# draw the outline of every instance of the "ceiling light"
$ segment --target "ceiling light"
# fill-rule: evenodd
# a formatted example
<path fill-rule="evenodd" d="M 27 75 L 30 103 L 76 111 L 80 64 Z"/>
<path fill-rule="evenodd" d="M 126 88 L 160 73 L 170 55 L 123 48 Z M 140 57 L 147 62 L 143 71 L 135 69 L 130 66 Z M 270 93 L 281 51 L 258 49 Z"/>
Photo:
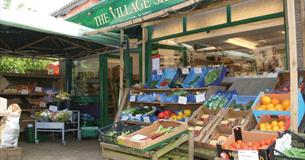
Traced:
<path fill-rule="evenodd" d="M 251 49 L 255 49 L 257 48 L 255 43 L 239 38 L 231 38 L 227 40 L 224 42 L 232 44 L 246 48 Z"/>
<path fill-rule="evenodd" d="M 281 31 L 282 34 L 285 34 L 285 31 Z"/>

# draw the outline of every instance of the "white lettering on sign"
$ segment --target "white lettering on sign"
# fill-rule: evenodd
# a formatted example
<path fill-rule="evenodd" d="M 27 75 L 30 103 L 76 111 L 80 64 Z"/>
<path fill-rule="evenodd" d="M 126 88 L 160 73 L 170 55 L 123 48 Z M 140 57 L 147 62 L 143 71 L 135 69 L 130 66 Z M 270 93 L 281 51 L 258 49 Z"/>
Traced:
<path fill-rule="evenodd" d="M 205 93 L 201 93 L 203 94 L 199 94 L 195 96 L 196 102 L 197 103 L 204 102 L 205 100 Z"/>
<path fill-rule="evenodd" d="M 164 72 L 160 69 L 157 70 L 157 75 L 162 75 L 163 73 Z"/>
<path fill-rule="evenodd" d="M 108 13 L 102 13 L 102 14 L 96 17 L 94 17 L 95 21 L 96 21 L 96 25 L 99 26 L 103 25 L 110 22 L 109 20 Z"/>
<path fill-rule="evenodd" d="M 259 160 L 258 151 L 256 150 L 238 150 L 238 160 Z"/>
<path fill-rule="evenodd" d="M 183 96 L 179 96 L 178 99 L 178 104 L 185 104 L 183 105 L 187 104 L 187 97 Z"/>
<path fill-rule="evenodd" d="M 136 100 L 136 95 L 132 95 L 131 97 L 130 95 L 130 102 L 135 102 Z"/>
<path fill-rule="evenodd" d="M 182 68 L 182 74 L 185 75 L 189 74 L 189 69 L 187 68 Z"/>
<path fill-rule="evenodd" d="M 195 67 L 194 70 L 195 74 L 201 74 L 202 72 L 202 68 L 198 67 Z"/>

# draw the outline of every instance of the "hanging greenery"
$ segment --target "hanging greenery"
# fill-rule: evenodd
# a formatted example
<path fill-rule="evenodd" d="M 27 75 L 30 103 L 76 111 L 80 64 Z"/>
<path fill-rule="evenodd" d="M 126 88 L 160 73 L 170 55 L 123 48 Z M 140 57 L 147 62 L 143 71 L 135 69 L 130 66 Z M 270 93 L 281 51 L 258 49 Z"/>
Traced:
<path fill-rule="evenodd" d="M 48 64 L 55 62 L 51 60 L 32 59 L 30 58 L 21 58 L 13 57 L 1 56 L 0 59 L 0 72 L 15 73 L 26 73 L 27 71 L 44 70 Z"/>

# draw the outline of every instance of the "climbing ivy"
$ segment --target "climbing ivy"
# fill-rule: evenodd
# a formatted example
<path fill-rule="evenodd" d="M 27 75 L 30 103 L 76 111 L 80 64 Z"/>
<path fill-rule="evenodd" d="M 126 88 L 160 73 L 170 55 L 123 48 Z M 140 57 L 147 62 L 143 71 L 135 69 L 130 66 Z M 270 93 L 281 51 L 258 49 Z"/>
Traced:
<path fill-rule="evenodd" d="M 47 68 L 45 67 L 49 64 L 55 62 L 51 60 L 32 59 L 30 58 L 23 58 L 11 57 L 1 56 L 0 59 L 0 72 L 17 73 L 26 73 L 27 71 L 42 70 Z"/>

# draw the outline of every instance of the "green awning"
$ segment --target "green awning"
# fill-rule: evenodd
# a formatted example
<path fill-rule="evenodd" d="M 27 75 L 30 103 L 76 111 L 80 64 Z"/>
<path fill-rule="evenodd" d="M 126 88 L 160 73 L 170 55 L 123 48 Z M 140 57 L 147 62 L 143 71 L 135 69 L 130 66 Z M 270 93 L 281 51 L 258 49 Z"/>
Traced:
<path fill-rule="evenodd" d="M 0 55 L 9 54 L 18 54 L 22 55 L 27 53 L 32 56 L 46 56 L 71 57 L 76 56 L 76 54 L 82 55 L 91 54 L 98 52 L 108 50 L 112 48 L 119 48 L 119 34 L 113 33 L 105 33 L 89 36 L 85 36 L 84 33 L 93 31 L 93 29 L 63 20 L 64 19 L 58 19 L 50 16 L 40 15 L 37 13 L 33 12 L 10 10 L 1 10 L 0 19 Z"/>

